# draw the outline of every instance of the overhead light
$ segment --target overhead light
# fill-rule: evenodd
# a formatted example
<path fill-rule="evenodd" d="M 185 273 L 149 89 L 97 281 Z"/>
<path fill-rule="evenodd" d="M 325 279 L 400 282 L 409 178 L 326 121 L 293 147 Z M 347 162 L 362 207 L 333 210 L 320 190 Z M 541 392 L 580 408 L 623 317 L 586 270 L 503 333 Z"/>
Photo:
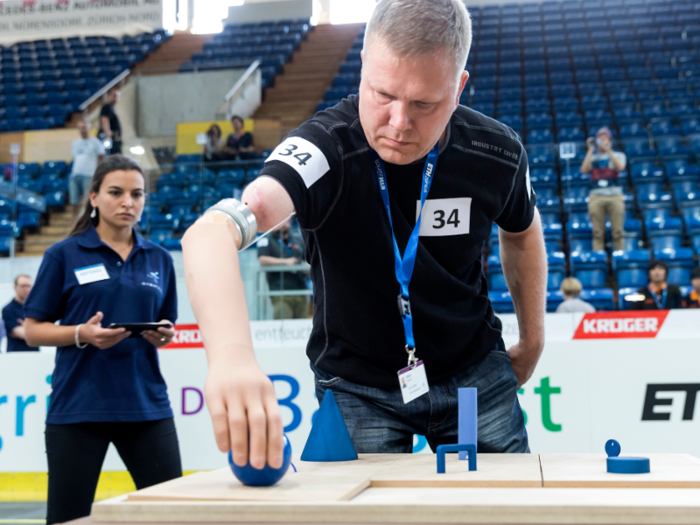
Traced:
<path fill-rule="evenodd" d="M 142 146 L 138 145 L 136 146 L 134 146 L 130 147 L 130 152 L 135 155 L 143 155 L 145 152 L 145 150 Z"/>

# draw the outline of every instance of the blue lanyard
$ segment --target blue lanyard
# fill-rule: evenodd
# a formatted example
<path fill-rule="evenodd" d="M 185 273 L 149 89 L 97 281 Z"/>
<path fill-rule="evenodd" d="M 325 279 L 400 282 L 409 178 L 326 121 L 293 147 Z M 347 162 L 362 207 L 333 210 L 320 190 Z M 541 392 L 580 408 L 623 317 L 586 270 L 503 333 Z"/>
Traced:
<path fill-rule="evenodd" d="M 401 255 L 394 233 L 386 175 L 383 161 L 373 149 L 372 152 L 380 194 L 386 210 L 392 234 L 395 258 L 395 274 L 400 286 L 400 293 L 398 297 L 399 308 L 403 323 L 405 335 L 407 350 L 412 357 L 415 346 L 413 331 L 413 323 L 409 297 L 409 286 L 414 268 L 417 251 L 419 234 L 421 223 L 423 207 L 432 183 L 439 153 L 439 140 L 427 157 L 423 173 L 421 191 L 421 202 L 420 211 L 414 228 L 409 238 L 403 257 Z"/>
<path fill-rule="evenodd" d="M 661 310 L 665 309 L 666 301 L 667 297 L 668 285 L 663 289 L 661 301 L 659 301 L 658 295 L 650 284 L 648 288 L 652 295 L 656 303 L 658 309 Z"/>

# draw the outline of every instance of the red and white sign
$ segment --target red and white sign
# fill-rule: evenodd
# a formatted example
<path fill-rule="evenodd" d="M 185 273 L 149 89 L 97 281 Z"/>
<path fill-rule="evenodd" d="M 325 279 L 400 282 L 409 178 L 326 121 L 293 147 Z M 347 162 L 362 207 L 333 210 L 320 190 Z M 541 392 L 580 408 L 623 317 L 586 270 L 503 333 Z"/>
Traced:
<path fill-rule="evenodd" d="M 162 349 L 181 349 L 204 348 L 202 337 L 198 324 L 183 324 L 181 325 L 176 325 L 175 328 L 176 333 L 171 343 Z"/>
<path fill-rule="evenodd" d="M 629 338 L 655 338 L 669 313 L 668 309 L 660 311 L 616 312 L 587 313 L 581 320 L 574 334 L 573 339 L 606 339 Z"/>

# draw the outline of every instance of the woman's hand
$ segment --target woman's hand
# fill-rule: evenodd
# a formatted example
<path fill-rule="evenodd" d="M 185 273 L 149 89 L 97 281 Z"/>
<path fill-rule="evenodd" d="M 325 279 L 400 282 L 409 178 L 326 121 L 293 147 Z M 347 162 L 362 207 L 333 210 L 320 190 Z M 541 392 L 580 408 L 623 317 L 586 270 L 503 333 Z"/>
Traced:
<path fill-rule="evenodd" d="M 127 332 L 125 328 L 110 329 L 101 327 L 101 322 L 104 316 L 102 312 L 98 312 L 86 323 L 81 325 L 79 329 L 79 341 L 82 343 L 88 343 L 100 349 L 105 349 L 114 346 L 131 335 L 131 332 Z"/>
<path fill-rule="evenodd" d="M 157 331 L 149 330 L 143 333 L 143 337 L 149 342 L 158 348 L 161 348 L 171 343 L 173 338 L 175 335 L 175 330 L 172 325 L 168 328 L 160 327 Z M 160 323 L 170 323 L 170 320 L 161 320 Z"/>

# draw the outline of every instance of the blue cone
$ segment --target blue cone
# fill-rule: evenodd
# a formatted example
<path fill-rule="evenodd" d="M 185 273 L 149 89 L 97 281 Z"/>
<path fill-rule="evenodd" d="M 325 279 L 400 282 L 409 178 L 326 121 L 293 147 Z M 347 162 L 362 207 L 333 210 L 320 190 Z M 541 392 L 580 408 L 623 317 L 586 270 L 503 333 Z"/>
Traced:
<path fill-rule="evenodd" d="M 332 462 L 358 460 L 358 456 L 353 444 L 346 426 L 334 397 L 332 390 L 327 390 L 325 394 L 301 457 L 301 461 L 320 462 Z"/>

